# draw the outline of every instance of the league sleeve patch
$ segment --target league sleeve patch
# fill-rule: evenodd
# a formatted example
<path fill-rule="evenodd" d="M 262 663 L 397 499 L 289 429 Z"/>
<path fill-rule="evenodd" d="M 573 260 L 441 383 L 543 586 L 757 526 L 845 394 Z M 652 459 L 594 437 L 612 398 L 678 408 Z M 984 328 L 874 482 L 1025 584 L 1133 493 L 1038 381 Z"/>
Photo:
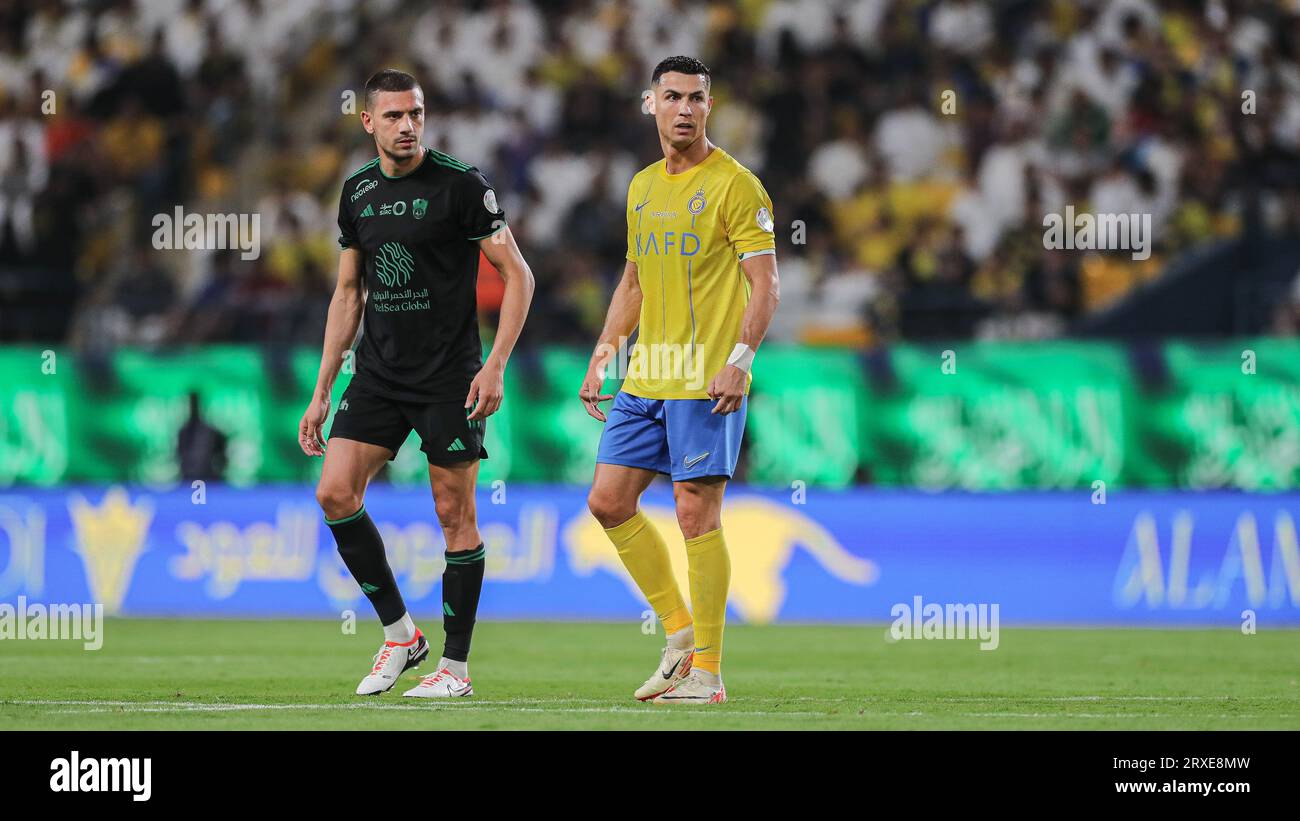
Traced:
<path fill-rule="evenodd" d="M 484 192 L 483 199 L 483 205 L 488 212 L 495 215 L 500 212 L 495 195 L 494 191 L 489 188 Z"/>
<path fill-rule="evenodd" d="M 756 215 L 756 222 L 759 228 L 764 231 L 772 234 L 774 230 L 774 224 L 772 216 L 766 207 L 760 207 Z"/>

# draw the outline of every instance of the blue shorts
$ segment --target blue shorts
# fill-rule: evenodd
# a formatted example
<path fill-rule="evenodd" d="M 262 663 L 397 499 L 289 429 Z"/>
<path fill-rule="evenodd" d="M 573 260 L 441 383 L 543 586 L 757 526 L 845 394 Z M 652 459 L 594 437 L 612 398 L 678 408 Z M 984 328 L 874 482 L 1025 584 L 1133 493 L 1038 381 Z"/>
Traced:
<path fill-rule="evenodd" d="M 710 413 L 717 402 L 712 399 L 648 399 L 620 391 L 613 401 L 599 444 L 596 462 L 648 469 L 670 475 L 673 481 L 715 476 L 732 477 L 736 466 L 746 418 L 747 398 L 743 398 L 738 411 L 725 415 Z"/>

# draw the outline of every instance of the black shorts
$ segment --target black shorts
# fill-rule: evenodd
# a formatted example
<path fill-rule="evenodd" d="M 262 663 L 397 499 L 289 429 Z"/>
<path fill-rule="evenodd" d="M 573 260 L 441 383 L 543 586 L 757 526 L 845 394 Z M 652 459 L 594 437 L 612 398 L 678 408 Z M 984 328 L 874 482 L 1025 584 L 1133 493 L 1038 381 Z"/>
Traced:
<path fill-rule="evenodd" d="M 467 417 L 469 412 L 461 402 L 408 403 L 377 396 L 350 384 L 339 403 L 328 438 L 342 438 L 376 445 L 387 448 L 396 454 L 413 428 L 422 440 L 421 450 L 425 453 L 430 464 L 444 464 L 489 458 L 483 443 L 485 432 L 485 419 L 471 422 Z"/>

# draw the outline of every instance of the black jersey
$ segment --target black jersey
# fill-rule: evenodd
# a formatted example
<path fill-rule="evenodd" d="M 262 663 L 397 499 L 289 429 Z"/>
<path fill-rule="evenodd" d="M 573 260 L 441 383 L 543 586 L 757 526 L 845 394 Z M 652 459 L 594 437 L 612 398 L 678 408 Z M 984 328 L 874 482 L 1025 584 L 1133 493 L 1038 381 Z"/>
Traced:
<path fill-rule="evenodd" d="M 384 174 L 377 158 L 353 173 L 344 183 L 339 206 L 340 246 L 363 252 L 367 298 L 353 381 L 372 394 L 408 402 L 462 401 L 483 362 L 477 322 L 476 289 L 480 250 L 477 241 L 505 227 L 505 218 L 487 181 L 476 168 L 427 147 L 422 162 L 409 174 L 392 179 Z"/>

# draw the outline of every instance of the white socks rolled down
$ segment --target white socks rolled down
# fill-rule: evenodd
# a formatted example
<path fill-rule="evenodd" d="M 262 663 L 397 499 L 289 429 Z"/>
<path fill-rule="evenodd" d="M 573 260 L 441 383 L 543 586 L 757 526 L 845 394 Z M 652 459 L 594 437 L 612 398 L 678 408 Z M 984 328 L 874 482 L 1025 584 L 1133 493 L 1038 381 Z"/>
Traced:
<path fill-rule="evenodd" d="M 398 621 L 383 627 L 385 641 L 400 644 L 408 644 L 416 638 L 416 627 L 409 613 L 405 613 Z"/>
<path fill-rule="evenodd" d="M 463 680 L 468 678 L 468 664 L 464 661 L 455 661 L 442 657 L 439 662 L 438 669 L 447 669 L 456 677 Z"/>
<path fill-rule="evenodd" d="M 667 637 L 667 644 L 669 648 L 676 650 L 688 650 L 694 648 L 694 633 L 693 626 L 688 626 Z"/>

